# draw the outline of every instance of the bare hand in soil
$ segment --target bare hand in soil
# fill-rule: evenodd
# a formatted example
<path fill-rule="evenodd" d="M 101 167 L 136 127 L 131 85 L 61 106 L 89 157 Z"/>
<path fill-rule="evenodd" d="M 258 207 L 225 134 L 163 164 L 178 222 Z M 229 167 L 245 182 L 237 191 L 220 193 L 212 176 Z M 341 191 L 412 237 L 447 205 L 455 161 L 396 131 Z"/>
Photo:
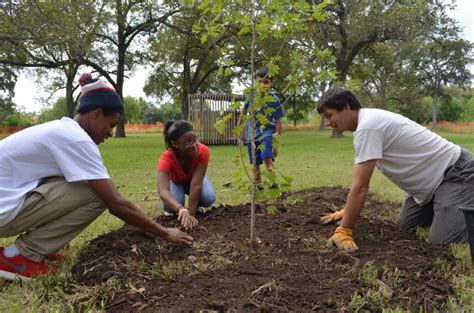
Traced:
<path fill-rule="evenodd" d="M 187 209 L 181 209 L 178 215 L 178 221 L 180 221 L 184 228 L 187 229 L 191 229 L 195 226 L 198 225 L 198 221 L 195 217 L 191 215 Z"/>
<path fill-rule="evenodd" d="M 337 221 L 341 219 L 342 219 L 344 213 L 344 209 L 339 210 L 341 211 L 337 211 L 333 213 L 327 213 L 323 215 L 320 219 L 323 224 L 325 225 L 336 222 Z"/>
<path fill-rule="evenodd" d="M 167 228 L 167 234 L 163 237 L 166 241 L 177 244 L 182 244 L 191 245 L 193 241 L 193 237 L 183 232 L 176 228 Z"/>
<path fill-rule="evenodd" d="M 353 252 L 358 250 L 358 248 L 354 241 L 352 237 L 352 230 L 348 228 L 341 227 L 337 227 L 337 228 L 333 236 L 328 240 L 328 244 L 329 246 L 336 245 L 339 250 L 342 250 L 348 252 Z"/>

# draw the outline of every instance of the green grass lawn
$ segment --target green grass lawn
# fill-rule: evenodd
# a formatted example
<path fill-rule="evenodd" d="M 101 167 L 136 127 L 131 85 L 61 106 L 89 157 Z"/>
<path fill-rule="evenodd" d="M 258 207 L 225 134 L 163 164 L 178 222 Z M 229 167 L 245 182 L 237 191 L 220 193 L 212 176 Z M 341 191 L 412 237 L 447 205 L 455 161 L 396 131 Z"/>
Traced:
<path fill-rule="evenodd" d="M 330 138 L 331 131 L 318 131 L 288 131 L 283 133 L 281 150 L 276 162 L 277 171 L 294 178 L 292 189 L 299 190 L 312 187 L 334 185 L 349 187 L 351 182 L 354 153 L 351 133 L 346 133 L 344 137 L 336 139 Z M 164 151 L 163 136 L 158 133 L 148 133 L 146 134 L 129 134 L 127 138 L 111 139 L 100 146 L 105 164 L 111 177 L 121 193 L 136 203 L 150 216 L 158 216 L 161 205 L 156 190 L 156 166 L 159 155 Z M 69 248 L 71 258 L 63 265 L 65 273 L 56 276 L 22 284 L 7 284 L 0 282 L 2 297 L 0 297 L 0 311 L 70 311 L 69 303 L 73 298 L 62 291 L 69 285 L 68 271 L 80 249 L 92 238 L 120 227 L 123 222 L 106 212 L 72 242 Z M 216 188 L 218 203 L 234 204 L 232 194 L 228 189 L 224 189 L 223 184 L 229 181 L 237 167 L 233 164 L 234 157 L 239 154 L 239 146 L 211 146 L 211 159 L 208 170 L 208 176 Z M 371 183 L 371 191 L 380 199 L 401 202 L 403 198 L 403 192 L 376 171 Z M 465 134 L 441 133 L 442 136 L 470 151 L 474 151 L 473 135 Z M 469 259 L 469 251 L 466 244 L 452 246 L 455 253 Z M 473 290 L 474 280 L 468 275 L 465 280 L 465 288 Z M 14 238 L 0 239 L 1 246 L 13 242 Z M 241 195 L 240 202 L 249 200 L 249 196 Z M 470 261 L 465 261 L 461 264 L 469 264 L 466 270 L 470 270 Z M 243 153 L 247 164 L 247 155 L 245 146 Z"/>

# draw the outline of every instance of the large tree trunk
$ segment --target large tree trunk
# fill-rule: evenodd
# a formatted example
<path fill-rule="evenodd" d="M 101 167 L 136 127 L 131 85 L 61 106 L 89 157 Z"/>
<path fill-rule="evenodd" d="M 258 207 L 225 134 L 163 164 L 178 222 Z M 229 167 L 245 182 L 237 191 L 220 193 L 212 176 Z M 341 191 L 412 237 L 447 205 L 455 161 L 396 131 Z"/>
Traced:
<path fill-rule="evenodd" d="M 436 129 L 437 127 L 437 109 L 438 97 L 437 93 L 434 93 L 432 96 L 432 129 Z"/>
<path fill-rule="evenodd" d="M 189 99 L 188 95 L 189 93 L 187 88 L 183 88 L 182 96 L 181 107 L 182 119 L 187 120 L 188 120 L 189 116 Z"/>
<path fill-rule="evenodd" d="M 325 121 L 324 116 L 321 115 L 320 125 L 319 128 L 321 131 L 326 129 L 326 125 Z"/>
<path fill-rule="evenodd" d="M 125 128 L 125 111 L 124 111 L 120 118 L 120 119 L 116 127 L 115 133 L 115 137 L 118 138 L 122 138 L 126 137 Z M 118 89 L 117 92 L 123 101 L 122 91 L 121 89 L 119 93 Z M 119 88 L 122 89 L 122 87 Z"/>
<path fill-rule="evenodd" d="M 117 20 L 118 30 L 118 42 L 117 46 L 118 52 L 117 75 L 115 87 L 116 91 L 123 101 L 123 89 L 125 70 L 125 55 L 127 50 L 125 30 L 126 14 L 122 16 L 123 12 L 119 12 Z M 115 138 L 121 138 L 126 137 L 125 128 L 125 109 L 117 125 L 115 132 Z M 120 11 L 122 8 L 120 4 Z"/>
<path fill-rule="evenodd" d="M 67 117 L 73 118 L 74 116 L 75 102 L 73 97 L 74 87 L 73 87 L 75 75 L 77 73 L 73 72 L 75 73 L 67 73 L 66 78 L 66 111 L 65 113 Z"/>
<path fill-rule="evenodd" d="M 326 125 L 325 120 L 323 115 L 321 115 L 321 117 L 319 129 L 322 131 L 326 129 Z M 322 81 L 320 84 L 320 91 L 322 95 L 326 90 L 327 85 L 325 81 Z"/>
<path fill-rule="evenodd" d="M 292 101 L 293 117 L 293 127 L 295 127 L 296 129 L 297 123 L 296 106 L 296 96 L 297 95 L 293 94 Z"/>
<path fill-rule="evenodd" d="M 343 84 L 345 84 L 346 80 L 347 70 L 348 72 L 348 67 L 347 63 L 345 63 L 341 62 L 345 65 L 339 67 L 338 70 L 339 71 L 337 77 L 338 81 L 342 83 Z M 333 128 L 331 137 L 334 138 L 338 138 L 343 137 L 343 133 L 339 132 L 334 129 Z"/>
<path fill-rule="evenodd" d="M 189 111 L 188 94 L 190 93 L 191 89 L 191 71 L 190 60 L 188 56 L 189 50 L 186 50 L 183 57 L 183 79 L 181 101 L 181 107 L 182 119 L 187 120 L 189 116 Z"/>
<path fill-rule="evenodd" d="M 115 137 L 118 138 L 122 138 L 126 137 L 125 128 L 125 111 L 121 116 L 118 123 L 116 127 L 115 133 Z M 123 101 L 123 97 L 120 93 L 119 95 L 122 99 Z"/>

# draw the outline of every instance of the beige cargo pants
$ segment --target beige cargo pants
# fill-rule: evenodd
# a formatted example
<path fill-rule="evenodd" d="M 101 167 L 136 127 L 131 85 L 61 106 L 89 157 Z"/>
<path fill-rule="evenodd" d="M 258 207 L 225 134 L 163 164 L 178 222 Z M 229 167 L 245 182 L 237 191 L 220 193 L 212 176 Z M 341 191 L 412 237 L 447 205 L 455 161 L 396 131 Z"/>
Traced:
<path fill-rule="evenodd" d="M 0 228 L 0 237 L 8 237 L 19 235 L 15 243 L 21 254 L 32 261 L 40 262 L 47 256 L 56 253 L 73 239 L 105 210 L 105 206 L 101 200 L 85 181 L 70 183 L 66 182 L 64 177 L 52 177 L 28 194 L 18 215 L 9 223 Z"/>

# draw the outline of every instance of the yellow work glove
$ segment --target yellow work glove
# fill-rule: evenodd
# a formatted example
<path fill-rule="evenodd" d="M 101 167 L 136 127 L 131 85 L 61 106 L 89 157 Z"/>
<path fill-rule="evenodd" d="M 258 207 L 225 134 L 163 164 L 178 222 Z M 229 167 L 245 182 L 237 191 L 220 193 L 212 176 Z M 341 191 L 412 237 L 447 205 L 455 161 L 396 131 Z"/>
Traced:
<path fill-rule="evenodd" d="M 344 212 L 345 209 L 340 209 L 342 210 L 336 211 L 333 213 L 327 213 L 323 215 L 320 219 L 320 220 L 324 225 L 332 223 L 342 219 Z"/>
<path fill-rule="evenodd" d="M 357 250 L 358 250 L 358 248 L 354 241 L 352 237 L 352 229 L 343 227 L 342 228 L 341 226 L 336 228 L 334 235 L 328 240 L 328 246 L 333 246 L 331 245 L 335 244 L 339 250 L 343 250 L 347 252 L 353 252 Z"/>

